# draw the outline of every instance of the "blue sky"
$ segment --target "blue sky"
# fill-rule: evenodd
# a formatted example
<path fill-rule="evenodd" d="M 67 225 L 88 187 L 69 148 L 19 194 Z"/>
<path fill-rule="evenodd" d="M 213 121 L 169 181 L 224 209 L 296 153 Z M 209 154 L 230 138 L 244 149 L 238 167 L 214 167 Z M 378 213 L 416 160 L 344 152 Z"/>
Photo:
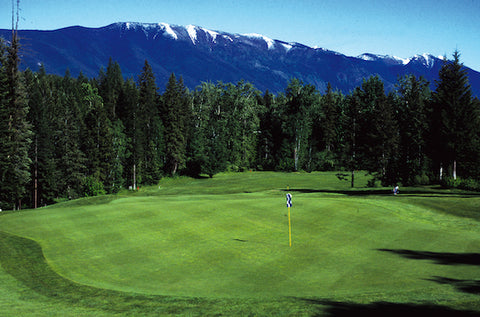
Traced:
<path fill-rule="evenodd" d="M 312 47 L 316 46 L 336 51 L 349 56 L 356 56 L 363 53 L 386 54 L 406 58 L 418 54 L 429 53 L 436 56 L 446 55 L 450 58 L 454 50 L 458 49 L 461 54 L 461 61 L 468 66 L 480 72 L 480 0 L 406 0 L 402 1 L 358 0 L 205 0 L 196 1 L 192 0 L 55 0 L 21 0 L 19 29 L 33 29 L 50 30 L 75 25 L 91 27 L 100 27 L 116 22 L 145 22 L 152 23 L 163 22 L 180 25 L 192 24 L 215 30 L 237 33 L 259 33 L 271 38 L 291 42 L 298 42 Z M 0 0 L 0 28 L 11 28 L 11 0 Z"/>

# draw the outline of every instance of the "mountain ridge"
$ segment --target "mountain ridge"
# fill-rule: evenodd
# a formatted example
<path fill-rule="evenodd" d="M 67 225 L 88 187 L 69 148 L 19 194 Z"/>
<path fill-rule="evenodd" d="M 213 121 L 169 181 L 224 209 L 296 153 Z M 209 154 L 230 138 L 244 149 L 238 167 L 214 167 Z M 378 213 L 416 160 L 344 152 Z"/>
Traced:
<path fill-rule="evenodd" d="M 311 47 L 295 42 L 287 42 L 270 38 L 260 34 L 237 34 L 207 29 L 200 26 L 190 25 L 184 26 L 162 23 L 118 22 L 103 27 L 95 28 L 72 26 L 55 30 L 18 30 L 22 46 L 22 69 L 29 68 L 35 71 L 42 63 L 48 73 L 63 75 L 68 68 L 74 77 L 81 72 L 88 77 L 97 77 L 101 68 L 106 68 L 110 58 L 119 63 L 123 76 L 136 78 L 141 71 L 145 60 L 149 62 L 156 76 L 159 87 L 163 89 L 171 73 L 182 76 L 187 87 L 193 89 L 202 82 L 237 82 L 241 80 L 249 81 L 262 91 L 269 90 L 275 93 L 283 91 L 290 79 L 295 77 L 324 91 L 328 82 L 335 88 L 347 93 L 362 83 L 363 79 L 376 74 L 384 81 L 386 91 L 394 89 L 398 77 L 408 74 L 423 76 L 430 82 L 432 89 L 444 60 L 426 53 L 408 58 L 366 53 L 353 57 L 323 48 Z M 473 93 L 480 97 L 480 73 L 466 67 Z M 8 40 L 11 30 L 0 30 L 0 35 Z"/>

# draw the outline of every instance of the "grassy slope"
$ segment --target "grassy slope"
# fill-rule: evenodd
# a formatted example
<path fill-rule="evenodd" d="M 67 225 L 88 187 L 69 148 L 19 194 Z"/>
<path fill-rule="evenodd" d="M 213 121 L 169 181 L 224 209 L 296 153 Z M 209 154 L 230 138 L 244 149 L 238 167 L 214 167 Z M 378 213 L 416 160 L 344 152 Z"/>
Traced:
<path fill-rule="evenodd" d="M 70 315 L 89 314 L 92 309 L 103 314 L 123 312 L 160 313 L 257 313 L 314 314 L 318 309 L 329 311 L 412 308 L 413 303 L 430 303 L 416 308 L 432 312 L 439 307 L 427 306 L 433 303 L 459 308 L 478 309 L 478 252 L 480 245 L 478 214 L 479 197 L 456 195 L 445 197 L 432 190 L 406 189 L 398 196 L 387 195 L 388 191 L 349 190 L 347 182 L 340 182 L 333 173 L 292 174 L 272 173 L 222 174 L 211 180 L 173 179 L 162 181 L 159 186 L 142 189 L 139 193 L 75 201 L 37 210 L 6 215 L 1 218 L 0 230 L 30 239 L 22 239 L 2 234 L 3 251 L 1 259 L 4 272 L 0 271 L 0 293 L 6 297 L 0 300 L 0 312 L 29 313 L 34 310 Z M 288 248 L 288 230 L 284 197 L 287 184 L 294 197 L 292 212 L 293 232 L 293 248 Z M 379 302 L 396 303 L 378 308 Z"/>

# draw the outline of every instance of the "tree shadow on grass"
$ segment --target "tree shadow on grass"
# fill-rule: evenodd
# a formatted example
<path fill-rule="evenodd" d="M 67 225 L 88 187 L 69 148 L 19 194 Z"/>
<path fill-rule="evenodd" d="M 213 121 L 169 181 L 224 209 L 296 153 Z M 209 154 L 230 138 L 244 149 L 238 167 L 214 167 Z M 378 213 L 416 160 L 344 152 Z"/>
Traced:
<path fill-rule="evenodd" d="M 365 189 L 353 190 L 355 189 L 349 190 L 334 190 L 312 189 L 291 189 L 290 192 L 309 193 L 318 193 L 337 194 L 341 194 L 351 196 L 358 196 L 381 195 L 392 195 L 392 191 L 387 189 Z M 286 191 L 288 190 L 283 190 Z"/>
<path fill-rule="evenodd" d="M 446 285 L 450 285 L 454 287 L 458 290 L 467 293 L 478 295 L 480 295 L 480 280 L 469 280 L 455 279 L 443 277 L 436 276 L 434 277 L 427 280 L 429 280 L 437 283 Z"/>
<path fill-rule="evenodd" d="M 320 189 L 311 189 L 305 188 L 303 189 L 291 189 L 289 190 L 283 189 L 283 191 L 303 193 L 309 194 L 310 193 L 340 194 L 350 196 L 393 196 L 393 191 L 390 189 L 371 189 L 367 188 L 363 189 L 336 190 Z M 412 196 L 418 197 L 439 198 L 445 198 L 449 197 L 464 198 L 480 197 L 480 193 L 473 192 L 471 193 L 466 192 L 458 193 L 452 193 L 442 192 L 439 190 L 432 191 L 415 189 L 401 189 L 400 192 L 399 197 Z"/>
<path fill-rule="evenodd" d="M 300 299 L 312 305 L 318 306 L 317 312 L 314 316 L 367 316 L 371 317 L 400 316 L 406 316 L 410 317 L 421 316 L 445 316 L 449 317 L 480 316 L 479 312 L 463 310 L 459 310 L 444 306 L 429 304 L 406 304 L 383 302 L 376 302 L 368 304 L 362 304 L 347 302 L 340 302 L 325 300 L 306 299 L 302 298 Z"/>
<path fill-rule="evenodd" d="M 297 188 L 299 189 L 281 189 L 285 192 L 295 192 L 305 194 L 312 194 L 316 193 L 327 194 L 339 194 L 349 196 L 393 196 L 393 189 L 385 188 L 369 188 L 347 189 L 342 190 L 330 189 Z M 400 189 L 399 197 L 412 196 L 418 197 L 441 198 L 453 197 L 460 198 L 465 198 L 480 197 L 480 193 L 474 192 L 465 192 L 457 193 L 445 192 L 439 189 L 435 190 L 423 190 L 415 188 L 406 188 L 404 189 Z"/>
<path fill-rule="evenodd" d="M 401 249 L 378 249 L 378 251 L 387 252 L 393 253 L 409 259 L 424 260 L 428 260 L 433 261 L 437 264 L 446 265 L 480 265 L 480 253 L 444 253 L 424 251 L 417 251 Z"/>
<path fill-rule="evenodd" d="M 436 305 L 429 303 L 418 304 L 410 303 L 403 303 L 377 302 L 366 304 L 361 304 L 349 302 L 339 302 L 326 300 L 304 299 L 300 299 L 317 306 L 318 316 L 350 316 L 354 315 L 377 316 L 407 316 L 411 317 L 418 316 L 480 316 L 480 311 L 459 310 L 445 306 Z M 402 249 L 378 249 L 378 251 L 392 253 L 408 259 L 433 261 L 435 264 L 444 265 L 469 265 L 480 266 L 480 253 L 447 253 L 423 251 L 417 251 Z M 471 294 L 480 294 L 480 280 L 462 280 L 436 276 L 427 280 L 437 283 L 450 285 L 454 287 L 459 291 Z"/>
<path fill-rule="evenodd" d="M 445 253 L 422 251 L 417 251 L 401 249 L 378 249 L 378 251 L 393 253 L 409 259 L 418 260 L 428 260 L 440 265 L 467 265 L 480 266 L 480 253 Z M 480 280 L 470 280 L 456 279 L 436 276 L 428 279 L 426 279 L 443 285 L 450 285 L 454 287 L 459 291 L 471 294 L 476 294 L 480 295 Z"/>

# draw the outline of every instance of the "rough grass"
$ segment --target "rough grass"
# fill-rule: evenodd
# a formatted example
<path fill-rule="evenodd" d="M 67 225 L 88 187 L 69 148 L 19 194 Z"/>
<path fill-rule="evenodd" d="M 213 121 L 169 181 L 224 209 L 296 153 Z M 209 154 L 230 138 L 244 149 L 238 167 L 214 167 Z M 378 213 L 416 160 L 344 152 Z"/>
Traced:
<path fill-rule="evenodd" d="M 212 179 L 179 178 L 162 180 L 159 185 L 117 195 L 78 200 L 36 210 L 11 213 L 0 217 L 0 296 L 0 314 L 15 315 L 260 315 L 284 315 L 349 314 L 355 311 L 384 314 L 405 310 L 414 310 L 420 313 L 444 313 L 454 315 L 470 315 L 480 311 L 479 298 L 480 291 L 479 270 L 480 244 L 478 214 L 479 196 L 471 193 L 450 192 L 429 188 L 402 189 L 400 196 L 392 196 L 390 189 L 349 188 L 349 183 L 338 179 L 334 173 L 243 173 L 220 175 Z M 289 248 L 285 200 L 286 186 L 293 195 L 292 220 L 293 247 Z M 366 185 L 366 177 L 359 184 Z"/>

